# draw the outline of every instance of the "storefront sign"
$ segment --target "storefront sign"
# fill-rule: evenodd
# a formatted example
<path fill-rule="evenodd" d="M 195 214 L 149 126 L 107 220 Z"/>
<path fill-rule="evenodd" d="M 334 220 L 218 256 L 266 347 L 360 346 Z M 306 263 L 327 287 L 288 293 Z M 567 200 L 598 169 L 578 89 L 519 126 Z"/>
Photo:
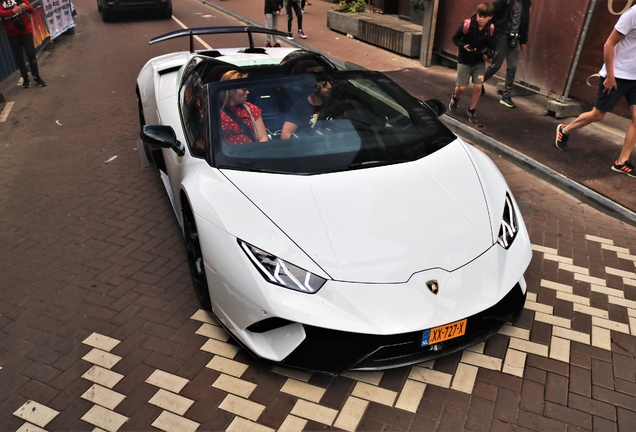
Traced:
<path fill-rule="evenodd" d="M 621 15 L 627 11 L 633 4 L 634 0 L 628 0 L 626 5 L 623 10 L 619 11 L 621 12 L 616 12 L 614 9 L 614 0 L 608 0 L 608 9 L 611 14 L 616 15 Z"/>

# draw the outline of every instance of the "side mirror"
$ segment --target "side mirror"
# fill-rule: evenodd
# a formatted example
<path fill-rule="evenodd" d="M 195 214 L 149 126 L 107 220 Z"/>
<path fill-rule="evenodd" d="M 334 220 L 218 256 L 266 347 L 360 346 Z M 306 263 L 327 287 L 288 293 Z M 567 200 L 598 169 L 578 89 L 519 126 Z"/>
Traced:
<path fill-rule="evenodd" d="M 163 125 L 147 125 L 142 128 L 140 135 L 141 140 L 148 145 L 162 148 L 171 149 L 180 157 L 186 153 L 185 152 L 183 144 L 177 140 L 176 135 L 172 127 Z"/>
<path fill-rule="evenodd" d="M 437 99 L 430 99 L 423 102 L 422 103 L 423 105 L 427 107 L 438 117 L 442 116 L 446 111 L 446 105 L 439 100 Z"/>

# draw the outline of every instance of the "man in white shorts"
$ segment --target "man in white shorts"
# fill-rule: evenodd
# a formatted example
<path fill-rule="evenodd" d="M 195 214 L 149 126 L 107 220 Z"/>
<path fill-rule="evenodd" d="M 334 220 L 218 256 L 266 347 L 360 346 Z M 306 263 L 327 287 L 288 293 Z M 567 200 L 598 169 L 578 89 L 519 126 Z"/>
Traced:
<path fill-rule="evenodd" d="M 597 96 L 594 108 L 590 111 L 582 114 L 569 124 L 558 124 L 555 143 L 558 149 L 562 151 L 567 150 L 569 135 L 575 130 L 603 119 L 606 113 L 611 111 L 622 97 L 625 97 L 631 113 L 631 123 L 627 130 L 621 152 L 611 168 L 614 171 L 625 174 L 636 178 L 636 172 L 630 160 L 631 153 L 636 143 L 636 4 L 621 16 L 604 45 L 604 65 L 599 73 L 600 77 Z"/>

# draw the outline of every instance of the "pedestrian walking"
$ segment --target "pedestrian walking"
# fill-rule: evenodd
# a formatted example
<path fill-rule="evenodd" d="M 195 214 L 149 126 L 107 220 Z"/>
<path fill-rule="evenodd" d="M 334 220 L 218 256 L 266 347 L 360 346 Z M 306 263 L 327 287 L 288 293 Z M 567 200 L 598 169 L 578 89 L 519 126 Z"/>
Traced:
<path fill-rule="evenodd" d="M 33 39 L 33 29 L 31 21 L 28 15 L 34 13 L 34 9 L 31 5 L 28 0 L 2 0 L 0 4 L 0 18 L 16 60 L 20 72 L 23 80 L 22 88 L 30 88 L 30 82 L 27 67 L 24 58 L 24 53 L 26 52 L 30 69 L 33 79 L 37 86 L 42 87 L 47 85 L 40 77 L 34 44 Z"/>
<path fill-rule="evenodd" d="M 449 106 L 450 112 L 456 112 L 462 94 L 463 94 L 472 79 L 473 87 L 471 102 L 467 110 L 468 119 L 472 123 L 477 123 L 476 107 L 481 96 L 483 86 L 486 60 L 492 58 L 494 53 L 494 26 L 491 22 L 494 10 L 493 6 L 489 3 L 480 3 L 475 14 L 461 23 L 452 37 L 453 42 L 458 48 L 458 58 L 456 84 Z"/>
<path fill-rule="evenodd" d="M 300 0 L 284 0 L 284 2 L 287 18 L 287 39 L 293 39 L 292 26 L 293 20 L 292 9 L 296 16 L 298 27 L 298 34 L 300 38 L 304 39 L 307 37 L 303 30 L 302 25 L 302 19 L 303 13 L 300 4 Z"/>
<path fill-rule="evenodd" d="M 278 19 L 281 13 L 283 6 L 283 0 L 265 0 L 264 8 L 265 18 L 265 26 L 267 29 L 271 29 L 278 30 Z M 277 41 L 277 36 L 268 34 L 266 36 L 266 47 L 280 47 L 280 45 Z"/>
<path fill-rule="evenodd" d="M 622 149 L 611 168 L 614 171 L 636 177 L 636 172 L 630 160 L 631 153 L 636 143 L 636 5 L 634 5 L 620 17 L 604 45 L 603 53 L 604 63 L 599 73 L 599 79 L 597 96 L 593 109 L 580 115 L 571 124 L 558 124 L 555 143 L 558 149 L 562 151 L 567 150 L 569 137 L 572 131 L 603 119 L 606 113 L 611 111 L 624 96 L 631 112 L 631 122 L 626 132 Z"/>
<path fill-rule="evenodd" d="M 493 4 L 494 12 L 493 22 L 495 26 L 495 34 L 496 38 L 495 53 L 492 63 L 486 69 L 484 81 L 488 81 L 501 67 L 506 60 L 506 71 L 505 86 L 500 103 L 509 108 L 515 108 L 516 106 L 511 97 L 519 56 L 525 50 L 528 39 L 531 0 L 495 0 Z"/>

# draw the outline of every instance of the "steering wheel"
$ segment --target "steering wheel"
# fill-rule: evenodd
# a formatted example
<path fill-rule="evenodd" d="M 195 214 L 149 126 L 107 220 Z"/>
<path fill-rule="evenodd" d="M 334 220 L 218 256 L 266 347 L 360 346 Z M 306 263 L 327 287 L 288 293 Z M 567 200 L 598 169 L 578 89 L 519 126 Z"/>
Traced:
<path fill-rule="evenodd" d="M 318 120 L 325 120 L 337 118 L 337 115 L 341 116 L 345 114 L 350 103 L 351 102 L 347 100 L 343 100 L 335 103 L 331 105 L 326 109 L 321 111 L 319 115 Z"/>

